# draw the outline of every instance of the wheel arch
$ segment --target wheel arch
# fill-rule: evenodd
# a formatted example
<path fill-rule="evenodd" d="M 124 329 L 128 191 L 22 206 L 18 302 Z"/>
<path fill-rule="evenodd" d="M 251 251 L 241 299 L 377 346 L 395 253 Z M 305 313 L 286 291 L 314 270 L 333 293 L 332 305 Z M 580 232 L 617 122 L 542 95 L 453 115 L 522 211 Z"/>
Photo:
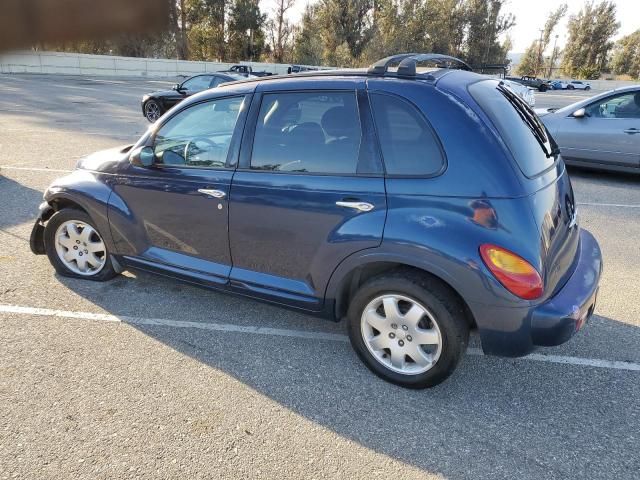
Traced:
<path fill-rule="evenodd" d="M 339 320 L 345 316 L 350 300 L 361 285 L 371 278 L 387 272 L 402 270 L 406 270 L 433 277 L 440 282 L 451 291 L 464 307 L 467 320 L 471 328 L 476 326 L 475 319 L 469 306 L 460 291 L 460 286 L 445 273 L 441 272 L 437 267 L 404 256 L 389 254 L 368 254 L 363 257 L 356 254 L 357 258 L 346 259 L 334 272 L 327 288 L 326 298 L 332 310 L 330 314 L 335 320 Z"/>

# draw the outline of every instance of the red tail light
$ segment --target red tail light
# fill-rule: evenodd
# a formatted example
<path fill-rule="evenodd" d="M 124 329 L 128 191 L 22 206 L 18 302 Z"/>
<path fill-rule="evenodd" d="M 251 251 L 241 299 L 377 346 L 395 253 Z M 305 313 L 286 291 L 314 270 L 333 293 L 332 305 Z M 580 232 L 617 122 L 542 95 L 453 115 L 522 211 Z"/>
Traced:
<path fill-rule="evenodd" d="M 483 260 L 486 265 L 493 274 L 505 288 L 515 295 L 524 299 L 531 300 L 539 298 L 543 293 L 544 288 L 541 276 L 535 268 L 521 257 L 501 247 L 490 244 L 484 244 L 480 246 L 480 253 Z"/>

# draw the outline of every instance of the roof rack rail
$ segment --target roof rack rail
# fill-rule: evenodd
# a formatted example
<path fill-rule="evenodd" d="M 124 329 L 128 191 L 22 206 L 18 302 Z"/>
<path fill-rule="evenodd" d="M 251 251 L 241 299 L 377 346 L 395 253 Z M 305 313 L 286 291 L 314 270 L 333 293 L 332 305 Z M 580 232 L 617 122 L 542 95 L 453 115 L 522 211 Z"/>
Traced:
<path fill-rule="evenodd" d="M 406 53 L 390 56 L 382 59 L 369 67 L 366 73 L 378 75 L 383 75 L 387 73 L 390 66 L 398 62 L 397 75 L 406 76 L 417 76 L 417 71 L 416 66 L 418 62 L 434 61 L 440 68 L 455 68 L 470 71 L 473 69 L 462 60 L 451 56 L 432 53 Z"/>

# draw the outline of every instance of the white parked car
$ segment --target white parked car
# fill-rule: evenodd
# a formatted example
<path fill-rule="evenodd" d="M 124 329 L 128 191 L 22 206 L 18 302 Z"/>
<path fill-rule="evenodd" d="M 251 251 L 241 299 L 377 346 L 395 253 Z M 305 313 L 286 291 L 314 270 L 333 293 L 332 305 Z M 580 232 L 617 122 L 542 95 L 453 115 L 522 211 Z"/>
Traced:
<path fill-rule="evenodd" d="M 533 108 L 535 107 L 535 98 L 534 89 L 528 87 L 516 82 L 505 79 L 503 79 L 502 82 L 509 87 L 512 91 L 525 100 L 530 107 Z"/>
<path fill-rule="evenodd" d="M 590 90 L 591 88 L 590 84 L 586 82 L 575 80 L 571 81 L 567 84 L 567 89 L 571 89 Z"/>

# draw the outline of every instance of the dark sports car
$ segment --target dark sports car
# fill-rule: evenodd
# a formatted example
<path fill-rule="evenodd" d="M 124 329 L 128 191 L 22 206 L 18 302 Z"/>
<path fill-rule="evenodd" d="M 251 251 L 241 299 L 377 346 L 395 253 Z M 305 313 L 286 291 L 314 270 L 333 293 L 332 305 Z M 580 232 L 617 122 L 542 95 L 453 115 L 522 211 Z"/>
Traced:
<path fill-rule="evenodd" d="M 236 74 L 228 73 L 208 73 L 190 77 L 179 84 L 174 85 L 171 90 L 166 90 L 145 94 L 142 99 L 142 110 L 143 114 L 148 121 L 153 123 L 165 112 L 175 105 L 191 95 L 207 89 L 216 87 L 223 83 L 244 79 L 244 77 Z"/>

